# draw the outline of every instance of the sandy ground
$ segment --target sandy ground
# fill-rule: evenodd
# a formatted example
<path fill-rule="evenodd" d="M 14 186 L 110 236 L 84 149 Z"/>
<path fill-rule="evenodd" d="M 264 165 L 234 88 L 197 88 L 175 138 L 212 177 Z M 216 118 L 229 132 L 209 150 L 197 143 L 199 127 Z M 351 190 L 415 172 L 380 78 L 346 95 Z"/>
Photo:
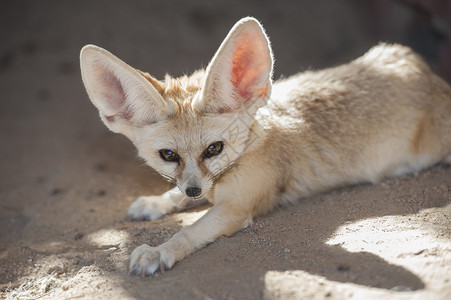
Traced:
<path fill-rule="evenodd" d="M 372 20 L 350 1 L 280 1 L 277 5 L 269 1 L 175 1 L 170 4 L 162 1 L 39 1 L 11 1 L 0 6 L 0 297 L 15 299 L 349 299 L 451 299 L 451 167 L 440 165 L 420 173 L 386 180 L 376 185 L 359 185 L 300 200 L 298 205 L 282 208 L 268 216 L 257 218 L 252 226 L 228 238 L 224 237 L 176 264 L 172 270 L 146 278 L 128 276 L 128 257 L 133 248 L 143 243 L 158 245 L 201 216 L 208 207 L 177 214 L 152 222 L 127 222 L 124 217 L 128 206 L 140 195 L 160 194 L 171 187 L 136 157 L 136 150 L 124 137 L 108 132 L 99 119 L 82 86 L 78 68 L 78 53 L 83 44 L 94 43 L 110 50 L 129 63 L 160 78 L 167 72 L 176 75 L 191 72 L 207 63 L 233 23 L 241 17 L 251 14 L 262 20 L 272 41 L 276 58 L 276 78 L 302 70 L 335 65 L 356 57 L 378 41 L 370 27 Z M 399 20 L 409 18 L 398 8 Z"/>

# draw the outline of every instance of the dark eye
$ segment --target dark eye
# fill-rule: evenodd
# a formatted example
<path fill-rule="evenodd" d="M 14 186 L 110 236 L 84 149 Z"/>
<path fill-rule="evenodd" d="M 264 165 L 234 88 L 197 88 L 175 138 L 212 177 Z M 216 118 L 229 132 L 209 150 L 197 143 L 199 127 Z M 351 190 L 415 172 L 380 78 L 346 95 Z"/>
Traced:
<path fill-rule="evenodd" d="M 207 147 L 208 148 L 204 151 L 203 155 L 205 158 L 209 158 L 220 154 L 222 151 L 224 147 L 224 145 L 222 141 L 218 141 L 218 142 L 213 143 Z"/>
<path fill-rule="evenodd" d="M 177 153 L 171 150 L 165 149 L 163 149 L 159 151 L 160 157 L 164 160 L 170 162 L 177 162 L 179 161 L 179 157 Z"/>

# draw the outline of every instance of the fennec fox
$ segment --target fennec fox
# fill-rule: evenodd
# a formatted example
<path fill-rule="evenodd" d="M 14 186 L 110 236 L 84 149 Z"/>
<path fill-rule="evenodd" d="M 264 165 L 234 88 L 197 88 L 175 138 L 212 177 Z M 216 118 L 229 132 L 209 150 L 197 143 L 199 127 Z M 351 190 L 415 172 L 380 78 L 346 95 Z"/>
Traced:
<path fill-rule="evenodd" d="M 140 197 L 129 208 L 128 214 L 133 220 L 156 219 L 187 206 L 200 199 L 208 199 L 213 205 L 205 215 L 192 225 L 183 228 L 168 241 L 158 247 L 140 246 L 131 253 L 130 272 L 134 274 L 149 275 L 172 267 L 176 262 L 223 235 L 230 235 L 251 223 L 254 216 L 266 213 L 279 203 L 292 203 L 303 197 L 344 185 L 362 182 L 376 182 L 383 177 L 417 171 L 442 161 L 451 162 L 451 88 L 431 71 L 420 57 L 404 46 L 380 44 L 361 57 L 345 65 L 321 71 L 309 71 L 272 83 L 273 56 L 267 36 L 258 21 L 252 18 L 244 18 L 233 27 L 206 69 L 178 78 L 167 76 L 163 82 L 131 67 L 104 49 L 91 45 L 85 46 L 81 52 L 82 77 L 91 101 L 99 109 L 101 119 L 111 131 L 124 134 L 133 142 L 146 162 L 177 187 L 159 196 Z"/>

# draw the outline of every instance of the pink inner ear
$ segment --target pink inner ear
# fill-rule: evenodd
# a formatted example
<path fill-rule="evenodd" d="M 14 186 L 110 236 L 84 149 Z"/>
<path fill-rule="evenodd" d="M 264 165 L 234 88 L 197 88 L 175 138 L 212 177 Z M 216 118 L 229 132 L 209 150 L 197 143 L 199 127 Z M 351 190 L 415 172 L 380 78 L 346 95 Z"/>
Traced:
<path fill-rule="evenodd" d="M 100 93 L 99 101 L 103 102 L 103 106 L 107 107 L 109 111 L 114 112 L 114 115 L 119 115 L 123 118 L 130 118 L 130 117 L 124 108 L 126 107 L 126 95 L 122 85 L 118 78 L 114 74 L 99 63 L 96 67 L 95 72 L 96 79 L 97 83 L 98 92 Z"/>
<path fill-rule="evenodd" d="M 238 42 L 233 56 L 232 77 L 232 83 L 236 89 L 237 93 L 245 100 L 244 103 L 256 96 L 264 96 L 266 93 L 268 84 L 264 77 L 268 75 L 268 52 L 266 43 L 259 38 L 254 36 L 251 34 L 245 34 Z"/>

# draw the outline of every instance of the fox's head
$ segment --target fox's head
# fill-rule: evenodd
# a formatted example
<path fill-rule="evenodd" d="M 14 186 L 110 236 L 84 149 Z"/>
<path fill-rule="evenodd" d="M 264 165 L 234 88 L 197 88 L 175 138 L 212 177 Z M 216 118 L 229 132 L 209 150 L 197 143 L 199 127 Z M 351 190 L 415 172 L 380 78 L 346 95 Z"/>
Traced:
<path fill-rule="evenodd" d="M 159 81 L 147 74 L 131 67 L 104 49 L 91 45 L 85 46 L 81 52 L 81 69 L 83 81 L 91 101 L 99 110 L 101 118 L 107 127 L 115 132 L 125 134 L 136 146 L 140 155 L 149 165 L 178 186 L 187 197 L 201 198 L 211 189 L 214 183 L 223 173 L 229 169 L 249 145 L 252 139 L 251 130 L 257 110 L 265 105 L 270 96 L 273 59 L 269 42 L 260 24 L 254 18 L 246 18 L 241 20 L 232 28 L 205 71 L 198 71 L 189 77 L 173 78 L 166 76 L 165 81 Z"/>

